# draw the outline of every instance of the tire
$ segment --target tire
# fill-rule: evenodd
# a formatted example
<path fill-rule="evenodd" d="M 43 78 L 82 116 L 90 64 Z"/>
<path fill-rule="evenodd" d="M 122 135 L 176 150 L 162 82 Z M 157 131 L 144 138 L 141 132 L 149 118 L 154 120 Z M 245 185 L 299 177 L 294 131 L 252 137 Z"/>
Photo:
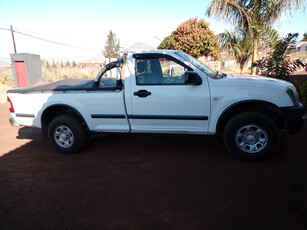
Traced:
<path fill-rule="evenodd" d="M 277 148 L 279 143 L 279 131 L 277 127 L 273 121 L 267 116 L 260 113 L 254 112 L 247 112 L 236 115 L 232 118 L 226 125 L 223 136 L 225 146 L 230 153 L 239 158 L 245 160 L 264 160 L 269 158 L 273 155 Z"/>
<path fill-rule="evenodd" d="M 61 115 L 53 119 L 48 128 L 48 135 L 50 143 L 59 151 L 65 154 L 75 154 L 81 150 L 85 142 L 86 138 L 84 128 L 79 120 L 71 116 L 67 115 Z"/>

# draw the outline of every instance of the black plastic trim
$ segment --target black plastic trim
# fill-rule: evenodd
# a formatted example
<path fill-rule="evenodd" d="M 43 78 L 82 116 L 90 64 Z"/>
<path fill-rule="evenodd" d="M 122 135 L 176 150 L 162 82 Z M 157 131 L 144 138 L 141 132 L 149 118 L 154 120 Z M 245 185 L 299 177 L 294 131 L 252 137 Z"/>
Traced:
<path fill-rule="evenodd" d="M 146 90 L 140 90 L 138 91 L 133 93 L 134 96 L 142 97 L 143 98 L 151 95 L 151 92 L 149 92 Z"/>
<path fill-rule="evenodd" d="M 245 101 L 240 101 L 232 104 L 227 107 L 222 113 L 218 119 L 218 121 L 216 127 L 216 132 L 220 131 L 219 130 L 220 125 L 224 117 L 230 112 L 232 108 L 241 104 L 252 103 L 259 103 L 267 107 L 269 110 L 274 111 L 278 111 L 278 106 L 269 102 L 260 100 L 243 100 Z"/>
<path fill-rule="evenodd" d="M 279 107 L 276 105 L 266 101 L 258 100 L 244 100 L 246 101 L 242 101 L 232 104 L 225 109 L 222 113 L 218 120 L 216 127 L 216 130 L 218 133 L 220 125 L 223 119 L 227 113 L 231 111 L 232 108 L 238 105 L 248 103 L 259 103 L 265 106 L 269 110 L 274 112 L 278 112 L 283 119 L 284 119 L 286 127 L 286 133 L 288 134 L 292 134 L 296 133 L 302 129 L 305 118 L 304 115 L 305 111 L 304 107 L 301 103 L 297 106 L 283 107 Z"/>
<path fill-rule="evenodd" d="M 35 115 L 33 114 L 24 114 L 16 113 L 16 117 L 20 117 L 31 118 L 35 118 Z"/>
<path fill-rule="evenodd" d="M 126 117 L 125 115 L 121 114 L 92 114 L 91 117 L 95 119 L 97 118 L 100 119 L 100 118 L 105 119 L 125 119 Z"/>
<path fill-rule="evenodd" d="M 169 120 L 208 120 L 208 116 L 189 116 L 171 115 L 128 115 L 128 118 L 131 119 L 152 119 Z"/>
<path fill-rule="evenodd" d="M 287 133 L 289 134 L 293 134 L 299 132 L 303 127 L 304 120 L 306 119 L 304 115 L 305 113 L 305 109 L 302 103 L 298 104 L 300 105 L 288 107 L 283 107 L 279 108 L 279 109 L 282 113 L 285 119 L 287 127 Z"/>
<path fill-rule="evenodd" d="M 89 127 L 86 121 L 82 115 L 78 110 L 71 106 L 66 104 L 54 104 L 52 105 L 51 105 L 46 108 L 45 109 L 41 117 L 41 124 L 43 124 L 43 120 L 45 117 L 45 112 L 50 109 L 54 107 L 65 107 L 70 109 L 74 111 L 78 116 L 85 124 L 87 129 L 89 129 Z"/>

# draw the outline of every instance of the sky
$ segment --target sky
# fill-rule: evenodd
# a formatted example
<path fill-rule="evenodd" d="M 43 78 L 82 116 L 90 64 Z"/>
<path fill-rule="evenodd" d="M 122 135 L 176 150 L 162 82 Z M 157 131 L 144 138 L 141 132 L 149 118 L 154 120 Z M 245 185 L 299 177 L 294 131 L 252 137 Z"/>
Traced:
<path fill-rule="evenodd" d="M 15 30 L 21 33 L 64 44 L 69 46 L 62 45 L 33 38 L 15 32 L 15 40 L 18 53 L 31 53 L 40 55 L 42 59 L 53 60 L 71 60 L 80 61 L 100 56 L 104 47 L 108 32 L 112 30 L 120 40 L 120 44 L 123 50 L 137 42 L 143 43 L 157 47 L 164 38 L 172 33 L 183 22 L 193 17 L 203 18 L 210 23 L 209 28 L 217 34 L 222 32 L 226 29 L 231 29 L 232 25 L 206 16 L 205 13 L 211 1 L 201 0 L 107 0 L 89 0 L 85 1 L 59 0 L 48 1 L 42 0 L 0 0 L 0 60 L 10 62 L 10 53 L 14 53 L 11 31 L 6 30 L 12 25 Z M 296 12 L 293 16 L 283 17 L 274 26 L 283 38 L 288 33 L 299 32 L 299 40 L 307 30 L 307 10 Z"/>

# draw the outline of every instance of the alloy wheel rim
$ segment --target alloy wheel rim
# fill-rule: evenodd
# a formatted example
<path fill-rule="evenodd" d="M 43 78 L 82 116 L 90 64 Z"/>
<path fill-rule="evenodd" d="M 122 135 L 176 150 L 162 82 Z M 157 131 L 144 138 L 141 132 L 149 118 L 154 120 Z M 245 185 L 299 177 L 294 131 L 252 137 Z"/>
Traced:
<path fill-rule="evenodd" d="M 69 127 L 62 125 L 56 128 L 54 132 L 54 139 L 57 144 L 61 147 L 63 148 L 67 148 L 71 147 L 74 141 L 74 137 L 73 133 Z"/>
<path fill-rule="evenodd" d="M 266 146 L 268 142 L 268 136 L 265 130 L 262 128 L 256 125 L 246 125 L 242 127 L 236 132 L 235 141 L 237 146 L 243 151 L 249 153 L 257 153 L 264 149 Z"/>

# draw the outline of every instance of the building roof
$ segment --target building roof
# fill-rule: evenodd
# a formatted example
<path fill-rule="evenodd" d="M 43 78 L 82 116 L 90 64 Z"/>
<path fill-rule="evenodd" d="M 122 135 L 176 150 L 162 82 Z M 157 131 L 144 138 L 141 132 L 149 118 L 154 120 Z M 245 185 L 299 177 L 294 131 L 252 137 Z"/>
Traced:
<path fill-rule="evenodd" d="M 299 47 L 303 45 L 307 45 L 307 41 L 300 41 L 300 42 L 293 44 L 289 45 L 292 47 Z"/>

